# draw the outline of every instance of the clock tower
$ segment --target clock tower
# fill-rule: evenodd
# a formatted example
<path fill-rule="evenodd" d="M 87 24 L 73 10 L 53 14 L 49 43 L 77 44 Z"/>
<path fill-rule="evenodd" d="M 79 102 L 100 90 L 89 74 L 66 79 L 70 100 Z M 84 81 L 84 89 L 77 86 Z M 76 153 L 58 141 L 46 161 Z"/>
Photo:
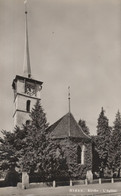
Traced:
<path fill-rule="evenodd" d="M 41 95 L 42 83 L 43 82 L 35 80 L 31 78 L 22 76 L 16 75 L 15 79 L 13 81 L 12 88 L 13 86 L 14 96 L 14 112 L 13 116 L 14 120 L 14 127 L 17 126 L 22 127 L 22 125 L 26 123 L 26 124 L 29 123 L 30 118 L 29 115 L 31 111 L 31 110 L 36 103 L 37 99 L 40 99 Z"/>
<path fill-rule="evenodd" d="M 31 77 L 31 70 L 29 53 L 29 49 L 28 34 L 27 15 L 27 4 L 26 6 L 27 1 L 25 1 L 25 41 L 25 52 L 24 61 L 23 72 L 23 76 L 17 75 L 13 81 L 12 85 L 14 93 L 14 111 L 13 115 L 14 121 L 14 127 L 17 126 L 18 126 L 21 128 L 23 124 L 29 124 L 30 120 L 30 117 L 29 117 L 31 110 L 36 103 L 37 99 L 41 99 L 41 91 L 43 82 L 36 80 Z"/>

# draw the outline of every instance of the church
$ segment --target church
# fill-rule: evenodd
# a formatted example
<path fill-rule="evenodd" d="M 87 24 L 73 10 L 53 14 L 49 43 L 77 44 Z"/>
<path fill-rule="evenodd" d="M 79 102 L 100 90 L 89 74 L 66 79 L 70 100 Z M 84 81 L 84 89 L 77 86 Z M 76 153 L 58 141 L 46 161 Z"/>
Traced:
<path fill-rule="evenodd" d="M 70 112 L 66 114 L 56 122 L 52 125 L 49 128 L 50 133 L 50 137 L 58 143 L 62 148 L 67 159 L 68 168 L 72 171 L 72 178 L 77 179 L 84 179 L 86 178 L 86 174 L 91 173 L 92 165 L 92 145 L 90 136 L 87 136 L 83 131 L 81 127 L 79 126 L 71 112 Z"/>
<path fill-rule="evenodd" d="M 73 115 L 70 111 L 70 106 L 69 108 L 69 112 L 62 117 L 48 128 L 49 133 L 52 140 L 57 142 L 62 148 L 67 159 L 68 167 L 73 170 L 73 178 L 79 179 L 83 179 L 85 178 L 87 174 L 91 173 L 92 167 L 92 144 L 91 137 L 85 134 L 82 129 L 78 124 L 75 119 Z M 23 76 L 17 75 L 13 81 L 12 86 L 14 94 L 14 112 L 13 116 L 14 122 L 14 127 L 17 126 L 22 127 L 23 124 L 28 124 L 30 123 L 30 119 L 29 115 L 33 107 L 38 99 L 41 100 L 41 94 L 42 86 L 43 82 L 32 78 L 31 74 L 31 70 L 29 52 L 28 36 L 27 15 L 27 8 L 25 11 L 26 30 L 25 28 L 26 35 L 25 38 L 25 50 L 24 67 Z M 70 96 L 69 98 L 69 105 L 70 103 Z"/>

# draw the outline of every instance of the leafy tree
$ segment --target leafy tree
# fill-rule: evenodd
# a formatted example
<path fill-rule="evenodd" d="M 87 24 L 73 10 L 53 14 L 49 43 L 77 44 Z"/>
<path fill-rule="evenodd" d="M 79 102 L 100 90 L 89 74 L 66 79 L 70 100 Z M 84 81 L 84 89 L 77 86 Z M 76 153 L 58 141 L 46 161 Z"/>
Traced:
<path fill-rule="evenodd" d="M 90 132 L 88 126 L 87 128 L 86 122 L 87 121 L 83 120 L 80 119 L 78 123 L 80 127 L 81 127 L 85 134 L 90 135 Z"/>
<path fill-rule="evenodd" d="M 0 169 L 3 176 L 5 177 L 4 186 L 16 186 L 20 179 L 20 178 L 19 174 L 15 171 L 15 167 L 17 167 L 18 160 L 17 151 L 18 148 L 16 148 L 16 135 L 13 133 L 5 131 L 2 131 L 3 135 L 3 138 L 0 138 Z M 17 145 L 18 147 L 19 145 L 19 139 Z M 17 132 L 17 127 L 16 130 Z"/>
<path fill-rule="evenodd" d="M 0 169 L 4 171 L 5 170 L 12 169 L 10 168 L 15 168 L 16 165 L 17 167 L 17 163 L 18 159 L 16 155 L 16 149 L 13 144 L 15 140 L 15 136 L 14 133 L 8 132 L 4 130 L 2 131 L 3 137 L 4 138 L 0 138 L 0 144 L 1 142 L 0 149 Z"/>
<path fill-rule="evenodd" d="M 96 149 L 98 153 L 100 160 L 100 171 L 102 171 L 107 165 L 108 156 L 110 143 L 111 129 L 109 126 L 109 121 L 107 117 L 105 116 L 105 112 L 103 108 L 102 109 L 98 119 L 97 131 L 96 144 Z"/>
<path fill-rule="evenodd" d="M 61 147 L 49 138 L 48 125 L 46 117 L 46 115 L 44 112 L 39 100 L 38 100 L 31 112 L 30 116 L 31 120 L 30 119 L 30 124 L 26 125 L 23 125 L 23 127 L 20 131 L 20 128 L 16 127 L 13 133 L 8 132 L 4 131 L 3 133 L 4 137 L 3 140 L 1 137 L 0 141 L 1 145 L 0 146 L 0 154 L 1 156 L 3 152 L 5 152 L 3 158 L 0 158 L 1 165 L 2 169 L 5 164 L 6 164 L 6 169 L 10 166 L 14 165 L 14 168 L 17 167 L 22 171 L 27 171 L 30 175 L 31 176 L 38 172 L 41 174 L 38 176 L 42 178 L 38 180 L 47 180 L 48 178 L 52 179 L 57 178 L 58 175 L 65 172 L 64 167 L 62 167 L 62 163 L 65 163 L 65 167 L 67 172 L 66 159 L 64 158 L 64 154 L 62 151 Z M 59 156 L 56 156 L 57 152 L 59 152 Z"/>
<path fill-rule="evenodd" d="M 119 176 L 119 174 L 121 165 L 121 115 L 119 111 L 116 114 L 116 115 L 113 128 L 112 133 L 111 141 L 110 144 L 110 148 L 108 160 L 109 167 L 111 168 L 113 173 L 117 172 Z"/>

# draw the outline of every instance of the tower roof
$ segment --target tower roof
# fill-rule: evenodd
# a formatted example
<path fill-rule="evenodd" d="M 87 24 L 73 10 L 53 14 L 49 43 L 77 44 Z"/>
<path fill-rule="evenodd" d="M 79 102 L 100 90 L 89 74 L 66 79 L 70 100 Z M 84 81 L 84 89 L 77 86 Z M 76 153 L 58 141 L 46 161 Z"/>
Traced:
<path fill-rule="evenodd" d="M 68 138 L 66 137 L 77 138 L 87 139 L 90 140 L 91 138 L 91 137 L 85 134 L 82 129 L 78 124 L 72 114 L 69 112 L 48 128 L 48 131 L 50 131 L 50 137 L 53 139 Z"/>
<path fill-rule="evenodd" d="M 25 47 L 24 60 L 23 69 L 23 73 L 25 77 L 29 77 L 30 79 L 31 75 L 31 71 L 30 60 L 29 49 L 29 45 L 28 32 L 28 28 L 27 13 L 28 13 L 27 10 L 27 0 L 24 1 L 25 7 Z"/>

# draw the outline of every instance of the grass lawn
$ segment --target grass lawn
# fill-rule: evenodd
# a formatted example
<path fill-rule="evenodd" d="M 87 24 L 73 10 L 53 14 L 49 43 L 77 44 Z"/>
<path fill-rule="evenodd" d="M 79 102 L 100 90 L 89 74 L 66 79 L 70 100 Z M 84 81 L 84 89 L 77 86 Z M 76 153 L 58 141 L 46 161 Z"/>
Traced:
<path fill-rule="evenodd" d="M 112 184 L 110 183 L 107 183 L 103 184 L 100 185 L 98 184 L 88 185 L 82 185 L 69 187 L 69 186 L 64 187 L 48 188 L 31 188 L 24 190 L 21 189 L 16 187 L 12 187 L 0 188 L 0 196 L 91 196 L 100 195 L 98 196 L 104 195 L 108 196 L 106 195 L 112 196 L 114 195 L 121 196 L 121 183 L 116 183 Z"/>

